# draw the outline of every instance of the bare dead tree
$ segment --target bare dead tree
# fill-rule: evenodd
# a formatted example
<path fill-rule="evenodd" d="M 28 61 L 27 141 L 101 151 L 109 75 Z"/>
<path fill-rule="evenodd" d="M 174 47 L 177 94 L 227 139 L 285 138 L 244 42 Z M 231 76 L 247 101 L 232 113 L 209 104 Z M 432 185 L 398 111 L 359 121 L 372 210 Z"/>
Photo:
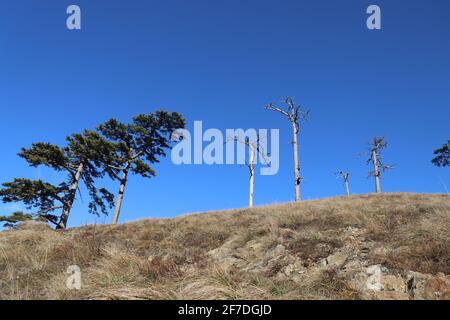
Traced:
<path fill-rule="evenodd" d="M 278 107 L 273 104 L 270 104 L 265 107 L 267 110 L 274 111 L 281 113 L 284 117 L 288 119 L 291 124 L 293 131 L 293 139 L 292 143 L 294 150 L 294 173 L 295 195 L 295 201 L 301 201 L 300 185 L 302 179 L 300 173 L 300 169 L 298 143 L 298 138 L 300 131 L 300 122 L 307 119 L 309 114 L 309 110 L 303 111 L 300 105 L 295 104 L 294 100 L 290 97 L 287 97 L 283 102 L 285 108 Z"/>
<path fill-rule="evenodd" d="M 376 193 L 381 193 L 381 188 L 380 179 L 381 173 L 394 168 L 392 165 L 387 165 L 382 162 L 382 153 L 381 151 L 387 147 L 387 142 L 384 137 L 375 137 L 369 145 L 370 157 L 367 161 L 367 164 L 373 164 L 374 170 L 369 172 L 369 177 L 372 176 L 375 178 Z"/>
<path fill-rule="evenodd" d="M 249 208 L 254 208 L 254 193 L 255 187 L 254 189 L 255 179 L 255 169 L 257 161 L 258 154 L 262 160 L 262 161 L 266 162 L 265 154 L 261 147 L 260 142 L 261 137 L 258 135 L 256 141 L 252 141 L 247 137 L 243 138 L 238 136 L 232 136 L 228 137 L 226 143 L 231 142 L 235 142 L 243 144 L 248 147 L 249 153 L 249 160 L 246 165 L 249 170 Z"/>
<path fill-rule="evenodd" d="M 347 196 L 350 196 L 349 181 L 350 174 L 347 172 L 340 170 L 336 173 L 338 179 L 339 178 L 342 179 L 345 185 L 346 191 Z"/>

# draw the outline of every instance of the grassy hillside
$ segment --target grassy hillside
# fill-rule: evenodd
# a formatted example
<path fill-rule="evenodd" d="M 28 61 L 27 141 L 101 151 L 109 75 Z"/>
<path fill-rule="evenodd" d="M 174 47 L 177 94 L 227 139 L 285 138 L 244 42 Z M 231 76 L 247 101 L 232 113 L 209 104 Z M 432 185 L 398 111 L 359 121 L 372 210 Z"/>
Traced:
<path fill-rule="evenodd" d="M 24 224 L 19 230 L 0 232 L 0 299 L 339 299 L 450 299 L 450 247 L 450 195 L 384 194 L 335 198 L 315 201 L 185 216 L 173 219 L 144 220 L 117 226 L 101 225 L 83 227 L 56 232 L 43 225 Z M 78 265 L 82 272 L 82 289 L 78 291 L 66 289 L 67 269 L 71 265 Z"/>

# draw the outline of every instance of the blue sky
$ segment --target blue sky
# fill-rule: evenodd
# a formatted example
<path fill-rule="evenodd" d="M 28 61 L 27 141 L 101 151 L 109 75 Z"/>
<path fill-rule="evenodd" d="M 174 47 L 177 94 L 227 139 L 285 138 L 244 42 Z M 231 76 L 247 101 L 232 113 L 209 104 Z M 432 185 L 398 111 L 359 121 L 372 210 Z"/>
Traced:
<path fill-rule="evenodd" d="M 369 139 L 376 135 L 385 135 L 390 145 L 385 154 L 385 162 L 396 164 L 396 169 L 381 177 L 384 191 L 396 191 L 443 193 L 450 185 L 450 170 L 431 166 L 432 151 L 449 139 L 450 93 L 450 2 L 446 0 L 376 1 L 347 0 L 287 1 L 220 0 L 85 1 L 16 0 L 4 2 L 0 14 L 0 91 L 2 164 L 0 168 L 0 182 L 7 182 L 16 177 L 40 178 L 59 182 L 59 176 L 50 170 L 29 168 L 16 154 L 22 148 L 40 140 L 61 144 L 68 134 L 91 128 L 112 117 L 127 121 L 136 114 L 150 112 L 160 107 L 183 113 L 191 128 L 194 120 L 202 120 L 205 128 L 280 128 L 281 167 L 278 176 L 256 176 L 255 200 L 257 205 L 285 202 L 293 199 L 291 131 L 288 123 L 278 115 L 264 110 L 267 103 L 289 96 L 311 110 L 310 120 L 305 124 L 300 139 L 300 155 L 304 180 L 302 191 L 305 200 L 341 195 L 345 189 L 333 174 L 339 167 L 351 172 L 351 192 L 366 193 L 374 190 L 374 182 L 366 178 L 368 169 L 362 156 Z M 174 166 L 168 157 L 154 167 L 159 176 L 150 180 L 132 176 L 127 187 L 121 220 L 127 221 L 150 217 L 170 217 L 185 213 L 230 208 L 245 207 L 247 203 L 247 170 L 239 166 Z M 87 202 L 78 201 L 68 225 L 110 221 L 111 217 L 96 218 L 86 213 Z M 369 31 L 366 27 L 366 8 L 371 4 L 380 5 L 382 12 L 382 31 Z M 66 8 L 71 4 L 80 5 L 82 13 L 82 31 L 69 31 L 66 27 Z M 21 207 L 0 205 L 3 214 Z M 104 181 L 113 193 L 118 188 L 116 184 Z"/>

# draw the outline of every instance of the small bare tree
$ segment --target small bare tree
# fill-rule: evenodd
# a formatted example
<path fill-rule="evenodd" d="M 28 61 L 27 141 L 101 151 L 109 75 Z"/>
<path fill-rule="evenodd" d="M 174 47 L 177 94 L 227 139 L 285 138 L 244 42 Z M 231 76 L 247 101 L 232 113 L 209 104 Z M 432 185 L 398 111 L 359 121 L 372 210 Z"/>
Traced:
<path fill-rule="evenodd" d="M 309 110 L 303 111 L 301 110 L 301 106 L 296 104 L 292 98 L 288 97 L 282 102 L 285 106 L 285 109 L 275 106 L 274 104 L 270 104 L 265 107 L 267 110 L 279 112 L 290 121 L 293 131 L 293 140 L 292 142 L 294 150 L 294 173 L 295 195 L 295 201 L 301 201 L 300 184 L 302 179 L 300 173 L 300 169 L 298 145 L 298 138 L 300 131 L 300 122 L 307 119 L 309 114 Z"/>
<path fill-rule="evenodd" d="M 226 143 L 231 142 L 235 142 L 243 144 L 248 147 L 249 153 L 249 160 L 246 165 L 249 170 L 249 208 L 254 208 L 254 195 L 255 173 L 255 169 L 257 161 L 258 154 L 262 160 L 262 161 L 266 162 L 265 155 L 260 145 L 260 141 L 261 137 L 258 135 L 256 141 L 253 141 L 248 137 L 243 138 L 238 136 L 232 136 L 228 137 Z"/>
<path fill-rule="evenodd" d="M 387 147 L 387 142 L 384 137 L 375 137 L 369 145 L 370 157 L 367 161 L 367 164 L 373 164 L 374 170 L 369 172 L 369 177 L 371 176 L 375 177 L 376 193 L 381 193 L 381 188 L 380 179 L 381 173 L 394 168 L 392 165 L 387 165 L 382 162 L 382 153 L 381 151 Z"/>
<path fill-rule="evenodd" d="M 347 196 L 350 196 L 349 182 L 349 178 L 350 174 L 347 172 L 340 170 L 336 173 L 338 179 L 339 178 L 342 179 L 345 185 L 346 191 Z"/>

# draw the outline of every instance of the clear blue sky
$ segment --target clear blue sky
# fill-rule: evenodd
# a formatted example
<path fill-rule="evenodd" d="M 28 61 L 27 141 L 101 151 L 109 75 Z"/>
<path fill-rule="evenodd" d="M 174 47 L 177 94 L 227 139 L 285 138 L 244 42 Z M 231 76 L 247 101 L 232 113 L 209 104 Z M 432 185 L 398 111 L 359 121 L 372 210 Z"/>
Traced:
<path fill-rule="evenodd" d="M 220 0 L 86 1 L 15 0 L 2 2 L 0 14 L 0 66 L 1 150 L 0 182 L 7 182 L 16 177 L 40 178 L 54 182 L 59 181 L 57 174 L 47 170 L 30 168 L 15 155 L 21 148 L 39 140 L 62 144 L 65 136 L 86 128 L 91 129 L 101 122 L 113 117 L 126 121 L 136 114 L 150 112 L 160 107 L 183 113 L 191 127 L 194 120 L 202 120 L 206 128 L 281 128 L 281 166 L 279 174 L 271 177 L 256 176 L 255 200 L 257 205 L 291 201 L 294 196 L 292 182 L 292 155 L 289 124 L 277 114 L 264 111 L 264 105 L 289 95 L 311 110 L 310 121 L 305 124 L 300 140 L 302 169 L 305 179 L 302 192 L 305 200 L 340 195 L 345 190 L 333 174 L 339 167 L 351 171 L 351 192 L 366 193 L 374 190 L 374 182 L 366 178 L 368 168 L 360 155 L 373 135 L 385 135 L 391 146 L 385 151 L 385 162 L 396 164 L 396 169 L 381 177 L 384 191 L 395 192 L 399 191 L 443 193 L 450 185 L 449 168 L 434 168 L 430 162 L 434 150 L 450 138 L 450 2 L 446 0 L 375 1 L 347 0 L 310 1 Z M 247 206 L 247 169 L 237 166 L 174 166 L 168 158 L 155 166 L 158 176 L 151 180 L 134 177 L 129 180 L 121 221 L 152 217 L 169 217 L 185 213 Z M 69 225 L 109 221 L 111 217 L 98 219 L 86 213 L 86 203 L 79 202 L 73 210 Z M 376 3 L 382 8 L 382 31 L 369 31 L 366 27 L 366 7 Z M 82 31 L 66 30 L 66 7 L 71 4 L 80 5 L 82 12 Z M 0 205 L 2 213 L 12 212 L 18 207 Z M 118 185 L 104 181 L 115 193 Z"/>

